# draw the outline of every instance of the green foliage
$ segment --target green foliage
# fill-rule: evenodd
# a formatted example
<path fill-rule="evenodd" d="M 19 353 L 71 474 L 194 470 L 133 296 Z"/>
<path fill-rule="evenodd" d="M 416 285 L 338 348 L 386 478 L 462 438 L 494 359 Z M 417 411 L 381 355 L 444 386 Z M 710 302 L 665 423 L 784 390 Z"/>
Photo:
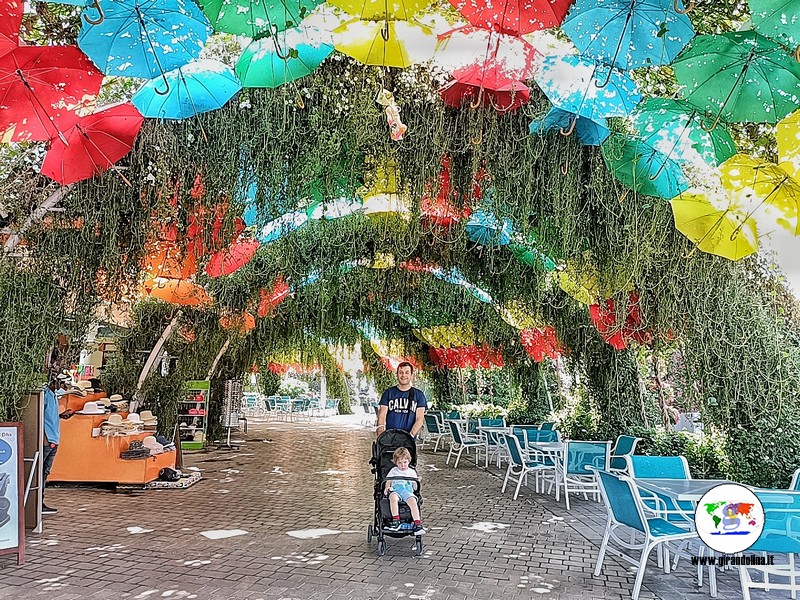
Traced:
<path fill-rule="evenodd" d="M 590 401 L 588 395 L 584 393 L 579 395 L 574 403 L 563 409 L 556 416 L 556 428 L 560 433 L 563 439 L 586 440 L 600 440 L 609 439 L 604 433 L 601 417 Z"/>
<path fill-rule="evenodd" d="M 656 429 L 634 428 L 630 434 L 642 438 L 636 448 L 636 454 L 656 456 L 684 456 L 687 460 L 693 478 L 724 478 L 730 475 L 726 463 L 726 457 L 723 451 L 723 437 L 716 435 L 709 435 L 701 436 L 685 432 L 664 431 Z"/>
<path fill-rule="evenodd" d="M 283 396 L 287 396 L 293 398 L 297 397 L 308 392 L 310 386 L 305 382 L 291 378 L 282 381 L 278 389 L 278 395 Z"/>

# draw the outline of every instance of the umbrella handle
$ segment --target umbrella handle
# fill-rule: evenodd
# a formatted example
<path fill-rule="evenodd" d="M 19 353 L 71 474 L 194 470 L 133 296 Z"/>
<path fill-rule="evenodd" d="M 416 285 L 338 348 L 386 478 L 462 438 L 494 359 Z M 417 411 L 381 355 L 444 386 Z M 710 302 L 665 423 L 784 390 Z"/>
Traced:
<path fill-rule="evenodd" d="M 476 137 L 471 137 L 470 140 L 473 145 L 477 146 L 481 144 L 483 139 L 483 134 L 482 129 L 481 129 Z"/>
<path fill-rule="evenodd" d="M 720 111 L 717 115 L 714 121 L 710 127 L 706 127 L 705 123 L 701 121 L 699 122 L 700 128 L 707 132 L 712 132 L 717 126 L 721 120 L 722 112 Z"/>
<path fill-rule="evenodd" d="M 484 88 L 481 86 L 477 97 L 476 100 L 471 102 L 470 104 L 470 108 L 474 110 L 478 108 L 482 105 L 483 101 Z"/>
<path fill-rule="evenodd" d="M 666 160 L 664 160 L 654 175 L 649 176 L 649 180 L 651 181 L 655 181 L 660 175 L 664 169 L 666 165 Z"/>
<path fill-rule="evenodd" d="M 561 165 L 560 170 L 563 176 L 568 174 L 569 166 L 569 161 L 567 160 Z"/>
<path fill-rule="evenodd" d="M 564 128 L 560 128 L 560 134 L 565 137 L 567 137 L 571 135 L 574 131 L 576 126 L 577 120 L 577 115 L 571 122 L 570 126 L 566 131 Z"/>
<path fill-rule="evenodd" d="M 292 56 L 289 50 L 285 55 L 281 54 L 279 44 L 276 37 L 272 36 L 275 53 L 277 57 L 284 61 L 288 61 Z"/>
<path fill-rule="evenodd" d="M 162 72 L 162 77 L 164 82 L 167 88 L 163 91 L 158 89 L 158 87 L 154 87 L 153 90 L 157 95 L 163 96 L 167 95 L 170 91 L 170 86 L 168 81 L 163 73 Z"/>
<path fill-rule="evenodd" d="M 798 45 L 794 52 L 794 56 L 797 62 L 800 62 L 800 45 Z"/>
<path fill-rule="evenodd" d="M 601 89 L 606 87 L 610 82 L 612 76 L 613 68 L 609 66 L 608 73 L 606 80 L 601 84 L 599 83 L 597 79 L 596 78 L 594 83 L 596 87 Z"/>
<path fill-rule="evenodd" d="M 388 20 L 385 20 L 383 25 L 381 29 L 381 36 L 384 41 L 384 42 L 388 42 L 390 38 L 389 24 Z"/>
<path fill-rule="evenodd" d="M 104 12 L 100 6 L 99 0 L 93 0 L 92 6 L 99 12 L 99 19 L 95 20 L 90 19 L 84 12 L 82 17 L 88 24 L 92 25 L 96 25 L 100 24 L 104 21 L 105 17 Z"/>
<path fill-rule="evenodd" d="M 679 6 L 679 0 L 674 0 L 673 5 L 675 12 L 679 14 L 687 14 L 695 8 L 695 2 L 692 0 L 688 2 L 682 10 Z"/>

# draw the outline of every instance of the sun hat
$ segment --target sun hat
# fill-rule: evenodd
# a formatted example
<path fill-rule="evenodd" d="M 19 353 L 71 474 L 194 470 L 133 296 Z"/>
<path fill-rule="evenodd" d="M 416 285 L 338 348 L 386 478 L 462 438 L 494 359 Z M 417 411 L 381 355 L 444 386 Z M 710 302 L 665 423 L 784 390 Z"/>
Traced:
<path fill-rule="evenodd" d="M 92 388 L 92 386 L 91 382 L 87 381 L 78 381 L 76 385 L 76 387 L 77 387 L 83 390 L 87 390 Z"/>
<path fill-rule="evenodd" d="M 97 403 L 107 407 L 110 406 L 111 402 L 109 398 L 107 397 L 103 397 L 99 399 L 98 398 Z"/>
<path fill-rule="evenodd" d="M 156 418 L 150 410 L 144 410 L 139 412 L 140 416 L 143 421 L 149 421 L 156 420 Z"/>
<path fill-rule="evenodd" d="M 119 394 L 114 394 L 109 397 L 109 398 L 111 402 L 118 402 L 123 400 L 123 396 Z"/>
<path fill-rule="evenodd" d="M 90 401 L 85 403 L 82 409 L 75 412 L 78 414 L 99 415 L 105 414 L 105 409 L 103 405 L 99 404 L 95 401 Z"/>
<path fill-rule="evenodd" d="M 164 453 L 164 449 L 163 445 L 158 442 L 154 436 L 148 436 L 143 439 L 143 446 L 149 449 L 151 455 L 160 454 Z"/>
<path fill-rule="evenodd" d="M 116 414 L 110 414 L 107 419 L 106 424 L 113 426 L 123 426 L 123 419 L 120 414 L 114 413 Z"/>
<path fill-rule="evenodd" d="M 142 422 L 141 416 L 137 413 L 129 413 L 126 420 L 132 423 L 141 424 Z"/>

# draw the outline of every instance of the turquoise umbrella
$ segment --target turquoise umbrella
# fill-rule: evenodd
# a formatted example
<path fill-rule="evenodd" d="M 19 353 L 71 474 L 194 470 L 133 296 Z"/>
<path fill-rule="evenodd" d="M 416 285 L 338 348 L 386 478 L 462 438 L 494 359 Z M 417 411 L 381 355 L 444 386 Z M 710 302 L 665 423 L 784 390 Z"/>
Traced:
<path fill-rule="evenodd" d="M 786 45 L 794 51 L 800 62 L 800 0 L 748 0 L 752 17 L 753 26 L 759 33 Z"/>
<path fill-rule="evenodd" d="M 616 178 L 629 187 L 640 193 L 667 199 L 671 199 L 689 188 L 689 184 L 679 164 L 640 139 L 621 134 L 613 134 L 601 149 L 606 164 Z"/>
<path fill-rule="evenodd" d="M 558 130 L 566 136 L 574 130 L 577 137 L 583 145 L 600 146 L 610 135 L 606 119 L 600 118 L 596 121 L 553 107 L 542 119 L 532 121 L 529 126 L 530 134 L 539 135 L 552 131 Z"/>
<path fill-rule="evenodd" d="M 236 66 L 236 72 L 245 87 L 274 88 L 312 73 L 333 51 L 333 45 L 307 34 L 308 30 L 303 28 L 295 28 L 276 35 L 251 42 L 243 52 Z"/>

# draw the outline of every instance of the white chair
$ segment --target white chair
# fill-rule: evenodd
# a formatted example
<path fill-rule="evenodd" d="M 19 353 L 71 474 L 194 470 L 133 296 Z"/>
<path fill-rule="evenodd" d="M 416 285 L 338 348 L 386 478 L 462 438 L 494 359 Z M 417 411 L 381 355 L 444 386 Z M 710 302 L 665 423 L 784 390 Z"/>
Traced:
<path fill-rule="evenodd" d="M 550 471 L 555 467 L 551 464 L 536 460 L 531 460 L 526 453 L 524 453 L 517 437 L 509 434 L 501 434 L 504 444 L 508 451 L 509 457 L 509 463 L 504 480 L 501 493 L 505 492 L 508 481 L 516 482 L 516 486 L 514 495 L 514 499 L 517 499 L 521 485 L 526 481 L 528 473 L 536 473 L 537 479 L 536 486 L 537 492 L 539 487 L 538 478 L 540 473 L 544 471 Z M 558 499 L 558 488 L 556 488 L 557 501 Z"/>
<path fill-rule="evenodd" d="M 570 510 L 569 492 L 578 493 L 583 493 L 585 498 L 590 493 L 599 501 L 599 489 L 594 470 L 607 470 L 609 463 L 611 441 L 571 441 L 564 442 L 560 476 L 564 492 L 567 510 Z"/>
<path fill-rule="evenodd" d="M 470 448 L 475 448 L 476 464 L 477 466 L 479 457 L 478 452 L 483 445 L 483 442 L 479 437 L 469 436 L 463 432 L 459 423 L 454 421 L 447 421 L 452 437 L 450 450 L 446 461 L 446 465 L 455 451 L 457 453 L 454 468 L 457 468 L 461 454 L 466 451 L 468 452 Z"/>

